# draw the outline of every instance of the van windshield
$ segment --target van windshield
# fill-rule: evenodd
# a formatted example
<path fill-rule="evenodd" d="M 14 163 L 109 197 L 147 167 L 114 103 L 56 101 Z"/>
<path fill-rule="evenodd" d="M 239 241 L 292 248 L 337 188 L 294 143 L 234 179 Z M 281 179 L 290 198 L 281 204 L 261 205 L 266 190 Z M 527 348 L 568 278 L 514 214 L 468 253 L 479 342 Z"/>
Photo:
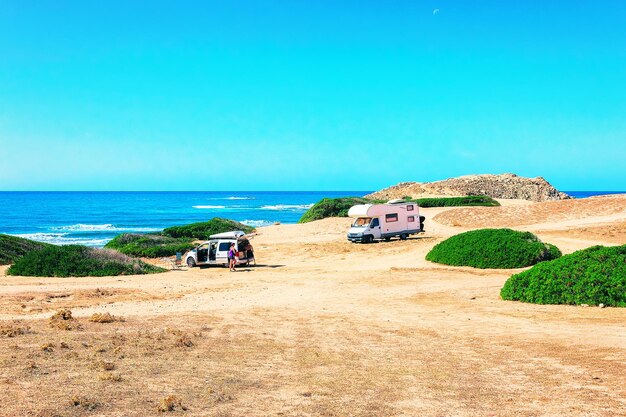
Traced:
<path fill-rule="evenodd" d="M 365 217 L 359 217 L 361 218 L 357 218 L 353 224 L 352 227 L 367 227 L 370 223 L 372 219 L 373 218 Z"/>

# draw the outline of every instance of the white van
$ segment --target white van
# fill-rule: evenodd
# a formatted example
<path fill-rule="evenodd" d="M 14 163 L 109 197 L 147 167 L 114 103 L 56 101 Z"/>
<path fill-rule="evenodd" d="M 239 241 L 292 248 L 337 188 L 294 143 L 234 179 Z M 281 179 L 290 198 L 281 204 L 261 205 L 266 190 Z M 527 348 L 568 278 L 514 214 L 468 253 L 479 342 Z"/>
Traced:
<path fill-rule="evenodd" d="M 238 265 L 243 264 L 249 265 L 251 263 L 255 263 L 254 254 L 251 246 L 243 231 L 234 231 L 209 236 L 209 240 L 201 244 L 183 255 L 183 259 L 189 267 L 208 265 L 228 265 L 228 254 L 231 244 L 235 243 L 236 250 L 238 251 Z"/>
<path fill-rule="evenodd" d="M 356 218 L 347 235 L 348 240 L 352 242 L 358 242 L 369 243 L 379 239 L 391 240 L 391 237 L 398 236 L 404 241 L 409 235 L 424 232 L 424 217 L 419 215 L 419 208 L 417 204 L 413 202 L 407 202 L 403 200 L 392 200 L 385 204 L 371 204 L 355 205 L 349 209 L 348 216 Z"/>

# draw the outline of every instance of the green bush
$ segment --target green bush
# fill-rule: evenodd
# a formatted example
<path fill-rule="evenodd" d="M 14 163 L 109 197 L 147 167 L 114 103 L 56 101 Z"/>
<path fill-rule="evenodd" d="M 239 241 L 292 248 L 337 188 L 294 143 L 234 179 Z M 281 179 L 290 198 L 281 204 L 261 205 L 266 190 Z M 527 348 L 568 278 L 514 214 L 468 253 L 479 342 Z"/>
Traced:
<path fill-rule="evenodd" d="M 536 236 L 529 232 L 522 232 L 509 229 L 481 229 L 463 233 L 453 236 L 438 244 L 427 254 L 426 259 L 433 262 L 457 266 L 469 266 L 479 268 L 495 268 L 502 269 L 526 267 L 540 262 L 557 258 L 561 256 L 560 250 L 553 245 L 542 243 Z"/>
<path fill-rule="evenodd" d="M 20 257 L 32 251 L 41 249 L 50 245 L 48 244 L 8 235 L 0 234 L 0 265 L 10 264 L 16 261 Z"/>
<path fill-rule="evenodd" d="M 577 305 L 582 304 L 597 305 L 602 303 L 608 306 L 626 307 L 626 245 L 615 247 L 595 246 L 587 249 L 578 251 L 555 260 L 539 264 L 528 270 L 514 275 L 509 278 L 501 290 L 500 296 L 505 300 L 514 300 L 540 304 L 568 304 Z"/>
<path fill-rule="evenodd" d="M 330 217 L 347 217 L 348 210 L 354 205 L 361 204 L 382 204 L 387 202 L 383 200 L 368 199 L 361 197 L 344 197 L 342 198 L 324 198 L 310 208 L 300 219 L 297 223 L 305 223 Z M 431 198 L 413 199 L 409 196 L 404 196 L 403 200 L 416 203 L 421 207 L 477 206 L 499 206 L 500 204 L 492 198 L 485 196 L 472 196 L 460 197 L 438 198 Z"/>
<path fill-rule="evenodd" d="M 190 238 L 202 240 L 209 239 L 210 235 L 232 231 L 240 230 L 246 233 L 250 233 L 254 231 L 254 228 L 232 220 L 219 218 L 214 218 L 206 222 L 202 222 L 179 226 L 174 226 L 163 230 L 162 234 L 174 238 Z"/>
<path fill-rule="evenodd" d="M 30 252 L 18 259 L 7 271 L 7 275 L 58 277 L 107 276 L 156 273 L 165 271 L 164 269 L 148 264 L 111 250 L 91 248 L 79 245 L 57 246 L 49 245 L 39 250 Z"/>
<path fill-rule="evenodd" d="M 427 208 L 432 207 L 441 207 L 464 206 L 500 206 L 500 203 L 488 196 L 467 196 L 463 197 L 430 198 L 413 199 L 405 197 L 404 200 L 415 202 L 421 207 Z"/>
<path fill-rule="evenodd" d="M 349 209 L 353 206 L 359 204 L 371 204 L 373 201 L 359 197 L 346 197 L 344 198 L 324 198 L 312 206 L 308 211 L 303 214 L 298 223 L 305 223 L 330 217 L 347 217 Z"/>
<path fill-rule="evenodd" d="M 104 248 L 113 249 L 130 256 L 152 258 L 175 255 L 178 252 L 182 253 L 194 247 L 193 239 L 189 238 L 176 238 L 155 234 L 139 234 L 126 233 L 117 236 L 106 244 Z"/>

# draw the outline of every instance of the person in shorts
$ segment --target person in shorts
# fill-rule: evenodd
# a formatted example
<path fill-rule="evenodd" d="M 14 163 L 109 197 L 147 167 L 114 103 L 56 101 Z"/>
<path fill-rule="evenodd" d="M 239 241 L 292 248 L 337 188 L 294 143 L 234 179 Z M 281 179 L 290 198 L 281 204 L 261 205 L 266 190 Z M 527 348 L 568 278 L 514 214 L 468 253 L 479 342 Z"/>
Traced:
<path fill-rule="evenodd" d="M 231 243 L 230 248 L 228 254 L 228 258 L 230 271 L 236 271 L 237 259 L 237 250 L 235 246 L 235 243 Z"/>

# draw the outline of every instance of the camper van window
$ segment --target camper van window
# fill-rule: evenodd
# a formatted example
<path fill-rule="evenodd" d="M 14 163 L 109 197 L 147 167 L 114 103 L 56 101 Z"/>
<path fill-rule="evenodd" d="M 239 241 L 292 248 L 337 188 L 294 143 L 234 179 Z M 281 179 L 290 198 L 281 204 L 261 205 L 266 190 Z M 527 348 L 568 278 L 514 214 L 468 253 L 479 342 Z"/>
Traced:
<path fill-rule="evenodd" d="M 391 214 L 386 214 L 385 219 L 387 223 L 393 222 L 397 222 L 398 220 L 398 215 L 397 213 L 393 213 Z"/>
<path fill-rule="evenodd" d="M 408 216 L 407 221 L 409 222 L 413 222 L 415 221 L 415 217 L 413 216 Z"/>
<path fill-rule="evenodd" d="M 414 210 L 414 206 L 412 205 L 407 205 L 407 211 L 412 211 Z"/>
<path fill-rule="evenodd" d="M 370 224 L 371 218 L 367 217 L 366 217 L 361 217 L 356 219 L 353 225 L 353 227 L 365 227 Z"/>
<path fill-rule="evenodd" d="M 374 218 L 371 223 L 370 227 L 378 227 L 379 225 L 379 220 L 378 218 Z"/>
<path fill-rule="evenodd" d="M 230 242 L 220 242 L 219 247 L 219 251 L 229 251 L 230 246 Z"/>

